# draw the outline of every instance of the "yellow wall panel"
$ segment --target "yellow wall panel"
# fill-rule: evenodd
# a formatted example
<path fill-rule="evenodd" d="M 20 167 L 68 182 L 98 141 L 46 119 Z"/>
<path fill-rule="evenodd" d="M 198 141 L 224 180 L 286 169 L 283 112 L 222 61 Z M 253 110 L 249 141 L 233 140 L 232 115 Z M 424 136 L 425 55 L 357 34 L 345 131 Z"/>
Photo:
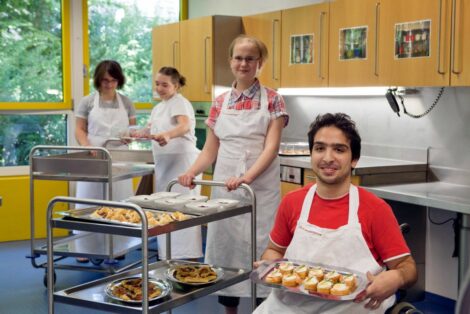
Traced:
<path fill-rule="evenodd" d="M 30 193 L 29 176 L 20 176 L 16 177 L 0 177 L 0 194 L 3 198 L 3 203 L 0 209 L 2 213 L 2 219 L 0 219 L 0 242 L 7 241 L 30 239 Z M 35 238 L 46 238 L 46 218 L 47 206 L 50 200 L 56 196 L 68 196 L 68 183 L 63 181 L 49 181 L 35 180 Z M 67 234 L 67 231 L 56 229 L 54 234 L 58 236 Z M 66 209 L 65 204 L 57 204 L 56 210 L 61 210 Z"/>

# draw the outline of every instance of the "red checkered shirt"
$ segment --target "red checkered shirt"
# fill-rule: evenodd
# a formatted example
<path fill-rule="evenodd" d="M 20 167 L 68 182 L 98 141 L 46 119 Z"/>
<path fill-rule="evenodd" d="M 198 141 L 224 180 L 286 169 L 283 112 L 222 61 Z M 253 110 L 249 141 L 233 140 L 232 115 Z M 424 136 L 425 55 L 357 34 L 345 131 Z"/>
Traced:
<path fill-rule="evenodd" d="M 212 130 L 215 126 L 216 122 L 219 115 L 226 95 L 230 92 L 230 97 L 228 103 L 228 108 L 236 110 L 242 110 L 259 109 L 260 107 L 261 85 L 257 79 L 252 86 L 242 92 L 235 89 L 233 85 L 231 90 L 224 93 L 218 96 L 211 107 L 208 118 L 205 122 Z M 285 122 L 283 126 L 287 126 L 289 118 L 287 111 L 286 113 L 285 103 L 281 95 L 278 94 L 275 90 L 265 87 L 267 93 L 268 103 L 268 108 L 272 121 L 284 115 Z"/>

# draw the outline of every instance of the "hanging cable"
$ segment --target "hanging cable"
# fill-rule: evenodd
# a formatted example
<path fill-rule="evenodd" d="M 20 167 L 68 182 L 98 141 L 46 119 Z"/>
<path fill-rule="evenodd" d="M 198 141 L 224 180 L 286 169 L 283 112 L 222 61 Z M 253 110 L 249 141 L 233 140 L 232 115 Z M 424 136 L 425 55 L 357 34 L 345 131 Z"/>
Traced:
<path fill-rule="evenodd" d="M 415 114 L 409 113 L 406 109 L 404 102 L 404 97 L 401 95 L 397 93 L 397 89 L 393 90 L 394 95 L 398 97 L 399 98 L 405 114 L 413 118 L 421 118 L 423 117 L 432 111 L 439 101 L 443 93 L 445 88 L 441 87 L 436 98 L 432 104 L 424 113 L 420 114 Z"/>

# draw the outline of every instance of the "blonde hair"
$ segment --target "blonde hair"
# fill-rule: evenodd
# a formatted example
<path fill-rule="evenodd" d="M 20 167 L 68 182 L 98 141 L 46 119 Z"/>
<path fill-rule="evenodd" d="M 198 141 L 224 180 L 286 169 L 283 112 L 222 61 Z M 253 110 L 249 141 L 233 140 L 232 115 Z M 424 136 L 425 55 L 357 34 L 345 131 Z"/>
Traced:
<path fill-rule="evenodd" d="M 262 64 L 268 57 L 268 51 L 266 45 L 260 40 L 254 37 L 246 35 L 238 35 L 232 42 L 229 47 L 229 58 L 232 58 L 235 45 L 244 42 L 248 42 L 254 45 L 257 49 L 259 53 Z"/>

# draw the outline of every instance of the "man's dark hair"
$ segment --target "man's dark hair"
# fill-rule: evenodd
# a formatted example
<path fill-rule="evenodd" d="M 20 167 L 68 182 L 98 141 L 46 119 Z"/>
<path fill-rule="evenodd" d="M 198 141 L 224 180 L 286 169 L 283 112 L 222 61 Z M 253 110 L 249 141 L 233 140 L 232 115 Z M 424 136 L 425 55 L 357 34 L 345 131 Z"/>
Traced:
<path fill-rule="evenodd" d="M 310 153 L 312 152 L 314 138 L 316 134 L 321 128 L 326 127 L 333 126 L 341 130 L 349 140 L 352 154 L 352 160 L 357 160 L 360 158 L 361 144 L 361 138 L 356 127 L 355 122 L 351 119 L 349 115 L 342 113 L 327 113 L 322 115 L 318 115 L 309 127 L 308 138 Z"/>

